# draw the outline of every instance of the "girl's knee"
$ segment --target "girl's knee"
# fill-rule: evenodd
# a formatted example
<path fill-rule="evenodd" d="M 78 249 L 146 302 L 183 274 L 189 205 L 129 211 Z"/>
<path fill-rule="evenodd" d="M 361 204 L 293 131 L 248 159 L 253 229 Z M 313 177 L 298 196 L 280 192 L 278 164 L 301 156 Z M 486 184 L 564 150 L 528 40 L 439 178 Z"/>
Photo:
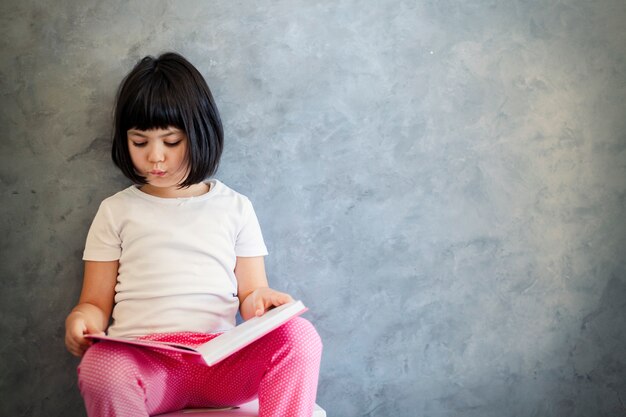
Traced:
<path fill-rule="evenodd" d="M 323 346 L 320 336 L 311 322 L 301 317 L 295 317 L 277 329 L 282 342 L 289 346 L 293 350 L 297 351 L 301 355 L 308 356 L 314 358 L 320 358 Z"/>
<path fill-rule="evenodd" d="M 78 367 L 78 382 L 80 391 L 84 394 L 87 391 L 100 391 L 110 389 L 112 386 L 123 385 L 124 380 L 136 380 L 136 366 L 134 358 L 131 353 L 119 346 L 108 343 L 96 343 L 86 351 Z"/>

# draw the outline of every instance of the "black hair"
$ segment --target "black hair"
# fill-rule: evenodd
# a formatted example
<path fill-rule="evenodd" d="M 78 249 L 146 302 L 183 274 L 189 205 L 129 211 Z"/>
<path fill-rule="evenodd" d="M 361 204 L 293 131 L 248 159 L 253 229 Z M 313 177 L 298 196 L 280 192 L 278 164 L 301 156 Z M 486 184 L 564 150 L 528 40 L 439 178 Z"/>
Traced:
<path fill-rule="evenodd" d="M 112 149 L 112 160 L 129 179 L 138 184 L 146 184 L 146 178 L 138 174 L 133 165 L 128 148 L 127 131 L 131 129 L 147 130 L 156 129 L 164 129 L 171 126 L 182 130 L 188 138 L 187 156 L 189 165 L 188 175 L 178 187 L 187 187 L 200 182 L 213 175 L 217 170 L 223 148 L 223 129 L 219 113 L 208 85 L 200 73 L 192 64 L 179 54 L 168 51 L 157 58 L 147 56 L 140 60 L 122 82 L 117 93 L 114 114 L 114 127 Z"/>

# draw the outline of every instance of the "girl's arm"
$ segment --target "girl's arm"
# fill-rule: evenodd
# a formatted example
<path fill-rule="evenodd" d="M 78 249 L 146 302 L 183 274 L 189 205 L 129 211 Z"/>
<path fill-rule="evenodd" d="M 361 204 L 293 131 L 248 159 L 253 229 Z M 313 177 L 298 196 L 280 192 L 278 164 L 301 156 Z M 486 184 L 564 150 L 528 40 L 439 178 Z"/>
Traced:
<path fill-rule="evenodd" d="M 90 345 L 90 341 L 86 339 L 83 335 L 103 333 L 107 328 L 113 306 L 118 272 L 119 261 L 106 261 L 108 262 L 85 261 L 83 286 L 78 304 L 67 317 L 65 341 L 67 349 L 76 356 L 81 356 Z"/>
<path fill-rule="evenodd" d="M 240 313 L 244 321 L 256 316 L 261 316 L 267 308 L 284 304 L 294 300 L 289 294 L 279 292 L 269 288 L 264 265 L 264 257 L 238 257 L 234 271 L 238 282 L 238 296 L 240 303 Z"/>

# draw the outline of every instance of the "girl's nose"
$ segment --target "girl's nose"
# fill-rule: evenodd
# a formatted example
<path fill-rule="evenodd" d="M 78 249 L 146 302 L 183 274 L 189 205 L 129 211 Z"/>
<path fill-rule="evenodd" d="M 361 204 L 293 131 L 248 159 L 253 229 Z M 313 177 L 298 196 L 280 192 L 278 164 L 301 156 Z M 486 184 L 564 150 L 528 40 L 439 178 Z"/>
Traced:
<path fill-rule="evenodd" d="M 156 162 L 160 162 L 164 160 L 164 153 L 162 147 L 157 144 L 156 144 L 152 146 L 151 145 L 148 155 L 149 162 L 156 163 Z"/>

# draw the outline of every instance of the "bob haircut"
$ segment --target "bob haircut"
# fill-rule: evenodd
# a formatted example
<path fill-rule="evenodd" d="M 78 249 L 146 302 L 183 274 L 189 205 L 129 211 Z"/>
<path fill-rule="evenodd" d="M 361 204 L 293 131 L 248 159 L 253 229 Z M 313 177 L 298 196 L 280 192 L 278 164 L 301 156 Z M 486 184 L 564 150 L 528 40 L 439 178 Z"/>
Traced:
<path fill-rule="evenodd" d="M 125 176 L 137 184 L 147 184 L 146 178 L 137 173 L 131 159 L 128 146 L 127 131 L 131 129 L 145 130 L 164 129 L 171 126 L 182 130 L 188 138 L 187 155 L 189 166 L 187 176 L 178 188 L 184 188 L 203 181 L 213 175 L 217 170 L 223 148 L 223 129 L 219 113 L 208 85 L 198 70 L 182 56 L 172 52 L 161 54 L 158 58 L 147 56 L 140 60 L 123 80 L 117 92 L 114 114 L 114 128 L 112 148 L 112 160 Z"/>

